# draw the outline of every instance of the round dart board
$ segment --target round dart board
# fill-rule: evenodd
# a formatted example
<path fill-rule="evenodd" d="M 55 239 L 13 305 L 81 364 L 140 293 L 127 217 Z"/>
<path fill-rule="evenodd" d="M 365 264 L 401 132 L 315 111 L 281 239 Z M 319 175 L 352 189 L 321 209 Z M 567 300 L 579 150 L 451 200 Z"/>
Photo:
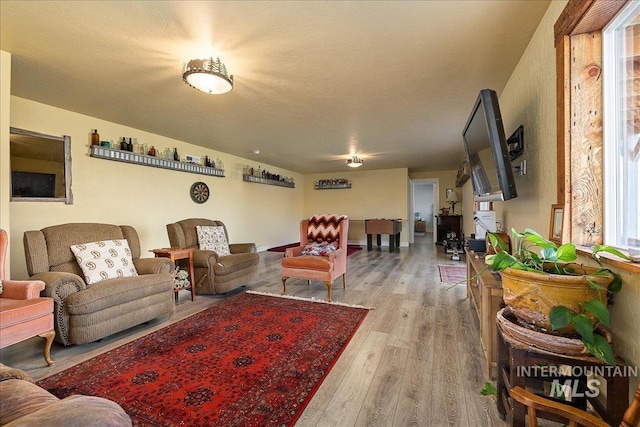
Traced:
<path fill-rule="evenodd" d="M 190 195 L 192 200 L 196 203 L 200 204 L 205 203 L 208 199 L 210 194 L 209 189 L 206 183 L 202 182 L 196 182 L 191 186 L 190 191 Z"/>

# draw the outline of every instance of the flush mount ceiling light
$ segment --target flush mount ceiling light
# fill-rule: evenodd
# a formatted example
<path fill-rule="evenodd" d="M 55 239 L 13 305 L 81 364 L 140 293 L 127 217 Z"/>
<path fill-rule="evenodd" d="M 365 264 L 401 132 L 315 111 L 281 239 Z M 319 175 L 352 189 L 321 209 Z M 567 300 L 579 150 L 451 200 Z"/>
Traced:
<path fill-rule="evenodd" d="M 354 155 L 352 158 L 346 160 L 346 164 L 350 167 L 355 168 L 362 166 L 364 162 L 362 159 Z"/>
<path fill-rule="evenodd" d="M 182 77 L 184 82 L 190 86 L 203 92 L 211 94 L 223 94 L 232 90 L 233 86 L 233 77 L 228 74 L 225 66 L 219 58 L 211 59 L 192 59 L 184 65 Z"/>

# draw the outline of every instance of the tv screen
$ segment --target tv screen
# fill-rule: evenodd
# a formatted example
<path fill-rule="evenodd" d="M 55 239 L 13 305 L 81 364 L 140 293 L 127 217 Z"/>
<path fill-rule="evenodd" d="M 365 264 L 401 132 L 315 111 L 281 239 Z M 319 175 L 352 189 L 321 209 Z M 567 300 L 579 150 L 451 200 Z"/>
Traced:
<path fill-rule="evenodd" d="M 12 171 L 11 179 L 12 187 L 12 196 L 17 197 L 30 197 L 51 198 L 55 197 L 55 174 Z"/>
<path fill-rule="evenodd" d="M 479 94 L 463 131 L 463 136 L 475 198 L 476 201 L 500 201 L 507 200 L 517 197 L 516 189 L 500 111 L 496 92 L 490 89 L 483 89 Z"/>

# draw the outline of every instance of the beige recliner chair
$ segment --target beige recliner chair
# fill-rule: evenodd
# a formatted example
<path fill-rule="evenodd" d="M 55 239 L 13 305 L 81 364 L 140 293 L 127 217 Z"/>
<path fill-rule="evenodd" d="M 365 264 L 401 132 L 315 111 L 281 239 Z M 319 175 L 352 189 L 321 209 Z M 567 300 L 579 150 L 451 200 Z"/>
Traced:
<path fill-rule="evenodd" d="M 46 285 L 41 296 L 54 298 L 54 323 L 57 341 L 65 345 L 89 343 L 164 315 L 169 315 L 174 311 L 173 296 L 174 263 L 166 258 L 142 258 L 138 234 L 133 227 L 94 223 L 69 223 L 24 232 L 24 247 L 30 280 L 42 280 Z M 130 248 L 132 262 L 137 272 L 136 276 L 112 278 L 92 284 L 88 282 L 71 249 L 71 245 L 119 239 L 126 239 Z"/>
<path fill-rule="evenodd" d="M 254 243 L 243 243 L 229 244 L 230 255 L 222 256 L 211 250 L 200 250 L 196 226 L 222 226 L 228 243 L 229 241 L 226 226 L 220 221 L 198 218 L 191 218 L 166 225 L 171 247 L 189 248 L 194 247 L 193 260 L 195 272 L 196 293 L 201 294 L 223 294 L 255 280 L 258 274 L 259 257 Z"/>

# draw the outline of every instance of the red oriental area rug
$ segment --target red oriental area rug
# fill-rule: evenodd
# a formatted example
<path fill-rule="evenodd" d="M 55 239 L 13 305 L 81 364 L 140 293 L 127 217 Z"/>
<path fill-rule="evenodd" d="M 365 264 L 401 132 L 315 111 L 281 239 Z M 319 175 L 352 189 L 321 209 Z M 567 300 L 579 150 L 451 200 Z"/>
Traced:
<path fill-rule="evenodd" d="M 458 283 L 466 280 L 466 266 L 442 265 L 438 265 L 439 269 L 441 281 L 445 283 Z"/>
<path fill-rule="evenodd" d="M 293 243 L 285 245 L 274 247 L 267 249 L 267 251 L 276 252 L 285 252 L 287 248 L 300 246 L 300 242 L 295 242 L 297 243 Z M 348 256 L 362 249 L 362 247 L 357 245 L 347 245 L 347 256 Z"/>
<path fill-rule="evenodd" d="M 84 394 L 104 397 L 119 403 L 131 417 L 135 426 L 292 426 L 296 421 L 369 311 L 363 308 L 251 293 L 245 293 L 230 298 L 197 314 L 42 380 L 38 384 L 60 398 L 73 394 Z"/>

